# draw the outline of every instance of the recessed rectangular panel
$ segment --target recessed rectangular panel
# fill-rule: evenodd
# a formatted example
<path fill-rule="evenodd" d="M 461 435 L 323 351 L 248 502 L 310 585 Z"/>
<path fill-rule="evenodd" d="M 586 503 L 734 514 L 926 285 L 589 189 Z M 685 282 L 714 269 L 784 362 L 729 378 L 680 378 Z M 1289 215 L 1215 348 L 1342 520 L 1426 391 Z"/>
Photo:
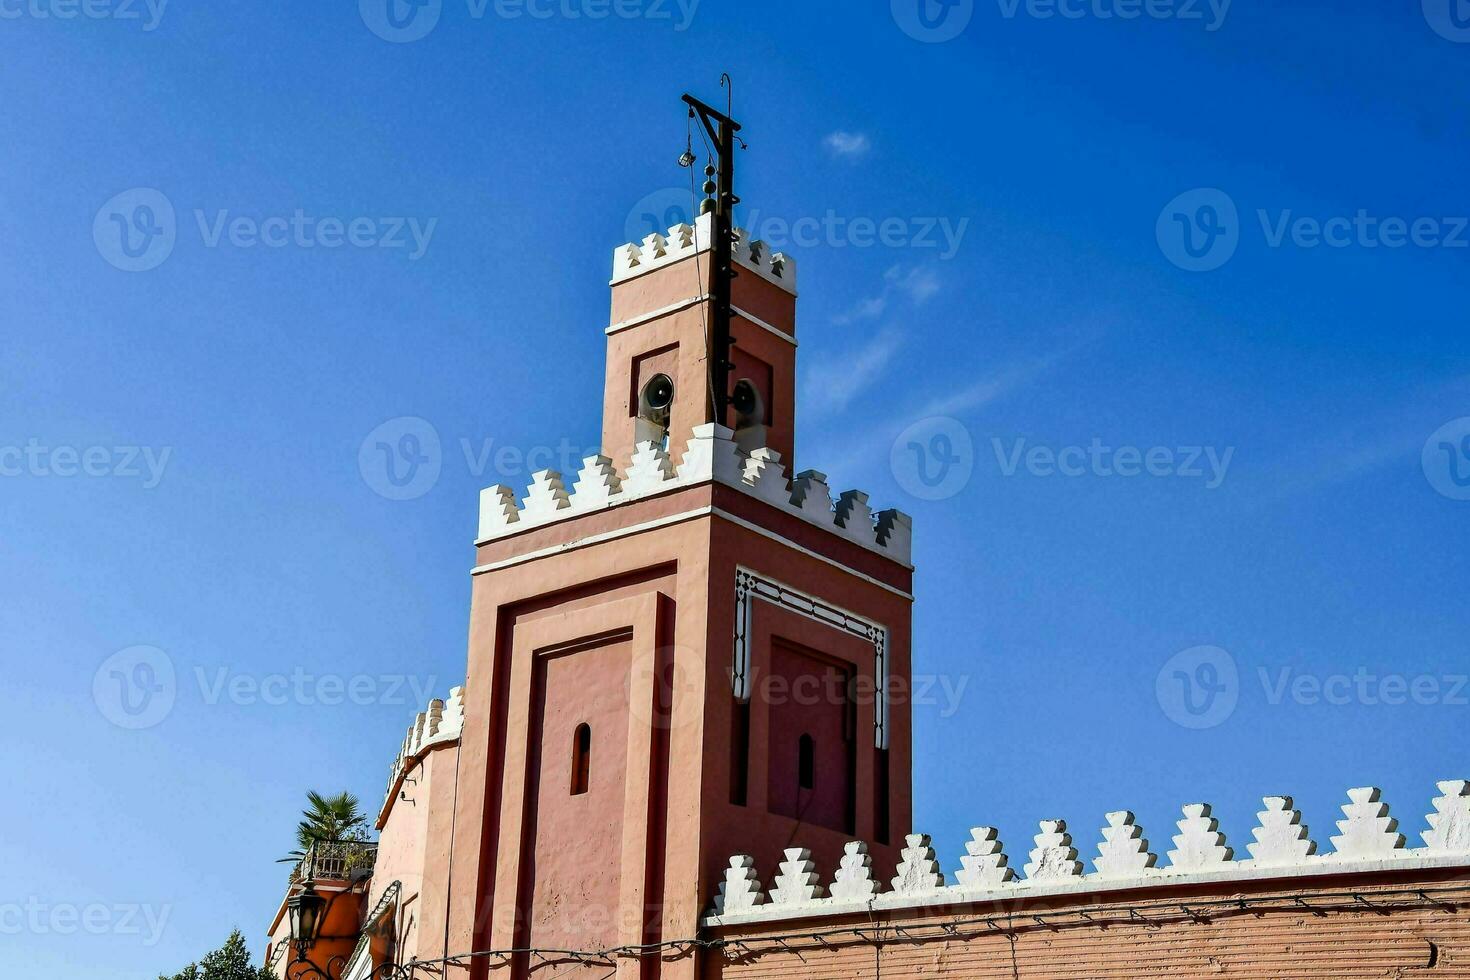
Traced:
<path fill-rule="evenodd" d="M 849 694 L 851 668 L 831 658 L 773 639 L 768 676 L 763 688 L 768 710 L 767 808 L 772 812 L 808 823 L 846 831 L 851 829 L 854 774 L 853 706 Z"/>

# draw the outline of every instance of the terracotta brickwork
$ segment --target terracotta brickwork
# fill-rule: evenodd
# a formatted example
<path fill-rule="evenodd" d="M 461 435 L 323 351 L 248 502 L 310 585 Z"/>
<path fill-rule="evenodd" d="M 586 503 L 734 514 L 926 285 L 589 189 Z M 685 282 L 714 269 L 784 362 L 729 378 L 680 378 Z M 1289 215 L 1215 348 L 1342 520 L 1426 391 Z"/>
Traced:
<path fill-rule="evenodd" d="M 1175 889 L 1140 889 L 1123 893 L 942 907 L 903 912 L 821 917 L 810 921 L 717 929 L 710 937 L 726 944 L 708 952 L 703 976 L 728 980 L 800 977 L 804 980 L 851 980 L 946 977 L 1004 980 L 1141 980 L 1145 978 L 1227 978 L 1231 980 L 1372 980 L 1470 977 L 1470 869 L 1426 873 L 1388 873 Z"/>

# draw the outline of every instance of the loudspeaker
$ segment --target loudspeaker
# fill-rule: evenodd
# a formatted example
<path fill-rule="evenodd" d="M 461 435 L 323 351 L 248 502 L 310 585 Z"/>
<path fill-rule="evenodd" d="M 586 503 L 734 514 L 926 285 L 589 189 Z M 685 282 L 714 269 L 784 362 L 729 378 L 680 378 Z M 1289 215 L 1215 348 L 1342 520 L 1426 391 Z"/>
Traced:
<path fill-rule="evenodd" d="M 731 397 L 730 404 L 736 415 L 736 430 L 752 426 L 763 425 L 765 413 L 762 398 L 754 383 L 747 379 L 741 379 L 735 386 Z"/>
<path fill-rule="evenodd" d="M 675 388 L 671 379 L 666 374 L 657 374 L 644 385 L 639 398 L 639 417 L 663 427 L 668 427 L 671 406 L 675 395 Z"/>

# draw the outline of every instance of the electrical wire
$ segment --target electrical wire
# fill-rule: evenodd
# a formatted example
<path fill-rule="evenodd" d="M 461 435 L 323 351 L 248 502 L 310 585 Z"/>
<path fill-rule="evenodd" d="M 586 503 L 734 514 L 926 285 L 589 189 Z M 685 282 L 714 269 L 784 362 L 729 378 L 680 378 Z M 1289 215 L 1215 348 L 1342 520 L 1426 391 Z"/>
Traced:
<path fill-rule="evenodd" d="M 701 319 L 706 355 L 705 385 L 707 392 L 711 420 L 723 424 L 723 419 L 719 419 L 719 401 L 714 382 L 714 372 L 708 368 L 710 360 L 717 355 L 724 356 L 723 352 L 713 351 L 712 324 L 709 315 L 709 298 L 700 304 Z M 707 293 L 700 261 L 697 237 L 697 226 L 703 201 L 696 190 L 696 176 L 692 165 L 690 171 L 691 193 L 691 220 L 696 230 L 695 253 L 695 266 L 698 292 Z M 687 118 L 687 128 L 698 130 L 705 148 L 707 167 L 715 160 L 716 155 L 704 126 L 693 127 L 694 112 L 692 108 Z M 714 244 L 712 239 L 710 243 L 712 258 Z M 712 231 L 715 224 L 711 221 Z"/>
<path fill-rule="evenodd" d="M 706 292 L 697 239 L 700 200 L 696 188 L 695 164 L 689 166 L 691 198 L 691 225 L 694 229 L 695 242 L 694 266 L 696 273 L 696 296 Z M 702 330 L 707 358 L 711 356 L 712 336 L 708 310 L 709 300 L 699 303 Z M 717 421 L 718 407 L 712 372 L 705 369 L 705 384 L 711 419 Z M 686 149 L 692 148 L 692 137 L 694 113 L 692 108 L 686 118 Z M 713 159 L 713 151 L 702 125 L 699 129 L 709 158 Z"/>
<path fill-rule="evenodd" d="M 1055 910 L 1040 908 L 1027 916 L 1034 924 L 1016 921 L 1017 911 L 958 918 L 942 922 L 910 924 L 907 928 L 894 927 L 896 938 L 884 938 L 888 928 L 871 916 L 868 923 L 736 938 L 698 937 L 588 950 L 524 947 L 479 951 L 403 964 L 401 978 L 412 978 L 421 967 L 427 974 L 445 966 L 464 967 L 472 960 L 493 957 L 503 961 L 488 968 L 496 971 L 518 957 L 573 959 L 578 965 L 613 965 L 619 960 L 677 952 L 677 959 L 702 950 L 721 950 L 730 958 L 753 959 L 778 949 L 799 955 L 802 942 L 833 948 L 832 937 L 846 937 L 851 944 L 896 945 L 971 938 L 998 933 L 1008 937 L 1014 958 L 1014 939 L 1018 934 L 1043 929 L 1098 927 L 1141 922 L 1152 928 L 1166 922 L 1209 924 L 1213 919 L 1202 911 L 1212 909 L 1215 917 L 1274 911 L 1300 911 L 1303 907 L 1318 914 L 1359 910 L 1385 915 L 1397 910 L 1430 907 L 1457 914 L 1461 906 L 1433 896 L 1470 894 L 1470 882 L 1454 885 L 1393 889 L 1369 892 L 1376 901 L 1365 899 L 1363 890 L 1305 892 L 1261 897 L 1148 902 L 1132 904 L 1104 903 L 1072 909 Z M 885 911 L 902 914 L 911 910 L 899 908 Z M 1307 900 L 1338 903 L 1309 905 Z M 1104 917 L 1103 912 L 1120 913 Z"/>

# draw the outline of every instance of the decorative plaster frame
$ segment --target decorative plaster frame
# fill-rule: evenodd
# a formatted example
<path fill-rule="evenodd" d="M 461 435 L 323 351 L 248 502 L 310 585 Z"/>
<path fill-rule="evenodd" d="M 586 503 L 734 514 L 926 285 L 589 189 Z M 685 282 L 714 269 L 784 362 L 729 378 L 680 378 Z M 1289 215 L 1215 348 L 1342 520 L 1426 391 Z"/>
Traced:
<path fill-rule="evenodd" d="M 732 685 L 734 696 L 743 703 L 749 701 L 751 694 L 751 653 L 749 640 L 753 626 L 753 600 L 758 599 L 867 641 L 873 645 L 875 661 L 874 736 L 876 749 L 888 749 L 889 631 L 887 627 L 759 574 L 743 566 L 736 568 L 735 623 L 733 642 Z"/>

